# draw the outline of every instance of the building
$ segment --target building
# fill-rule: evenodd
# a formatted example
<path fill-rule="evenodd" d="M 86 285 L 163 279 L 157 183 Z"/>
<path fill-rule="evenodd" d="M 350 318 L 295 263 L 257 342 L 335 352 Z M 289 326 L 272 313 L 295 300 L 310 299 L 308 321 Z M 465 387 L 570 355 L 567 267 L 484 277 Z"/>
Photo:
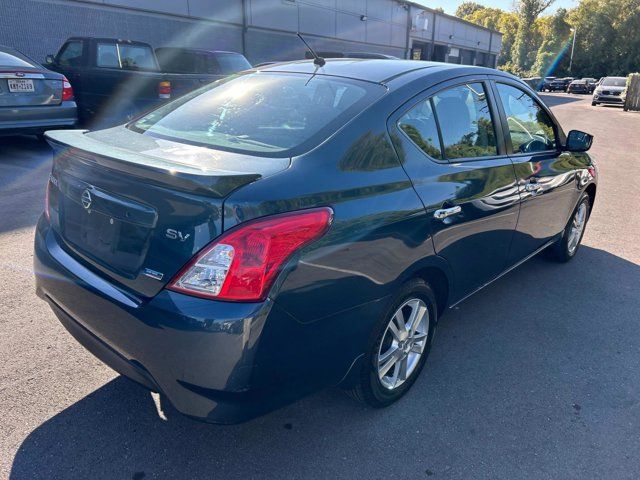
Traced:
<path fill-rule="evenodd" d="M 501 34 L 411 2 L 395 0 L 0 0 L 0 44 L 11 46 L 42 62 L 46 55 L 57 51 L 66 38 L 74 36 L 93 36 L 121 38 L 147 42 L 154 46 L 186 46 L 243 52 L 252 64 L 304 58 L 305 48 L 294 34 L 299 30 L 316 50 L 326 52 L 372 52 L 408 58 L 490 66 L 494 68 L 501 45 Z"/>

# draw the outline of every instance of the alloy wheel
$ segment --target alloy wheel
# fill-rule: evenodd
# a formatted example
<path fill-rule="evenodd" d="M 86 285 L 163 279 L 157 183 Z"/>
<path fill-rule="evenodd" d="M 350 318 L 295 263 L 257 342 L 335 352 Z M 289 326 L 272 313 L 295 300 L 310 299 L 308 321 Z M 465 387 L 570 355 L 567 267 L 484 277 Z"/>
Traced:
<path fill-rule="evenodd" d="M 377 371 L 380 382 L 387 390 L 394 390 L 404 383 L 412 374 L 418 365 L 426 347 L 429 331 L 429 311 L 424 301 L 418 298 L 411 298 L 403 303 L 392 316 L 382 337 L 378 351 L 377 360 Z"/>
<path fill-rule="evenodd" d="M 574 254 L 577 248 L 586 224 L 587 210 L 587 205 L 583 202 L 579 206 L 575 213 L 571 223 L 567 244 L 567 248 L 570 255 Z"/>

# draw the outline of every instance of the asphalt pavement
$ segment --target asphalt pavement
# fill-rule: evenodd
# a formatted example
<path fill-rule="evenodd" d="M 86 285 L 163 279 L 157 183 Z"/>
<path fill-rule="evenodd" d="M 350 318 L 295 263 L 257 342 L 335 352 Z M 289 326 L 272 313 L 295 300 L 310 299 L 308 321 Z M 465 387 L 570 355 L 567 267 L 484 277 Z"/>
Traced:
<path fill-rule="evenodd" d="M 575 127 L 596 135 L 592 151 L 600 168 L 601 179 L 595 206 L 577 259 L 563 266 L 536 257 L 446 314 L 440 322 L 429 362 L 408 396 L 390 408 L 375 410 L 357 404 L 337 389 L 329 389 L 253 421 L 233 427 L 200 424 L 169 411 L 167 422 L 158 418 L 150 393 L 110 370 L 79 346 L 35 295 L 32 268 L 32 233 L 43 204 L 43 189 L 51 164 L 51 151 L 33 137 L 0 138 L 0 440 L 0 479 L 198 479 L 308 478 L 315 479 L 637 479 L 640 474 L 640 179 L 640 115 L 609 107 L 591 107 L 589 96 L 544 95 L 566 131 Z"/>

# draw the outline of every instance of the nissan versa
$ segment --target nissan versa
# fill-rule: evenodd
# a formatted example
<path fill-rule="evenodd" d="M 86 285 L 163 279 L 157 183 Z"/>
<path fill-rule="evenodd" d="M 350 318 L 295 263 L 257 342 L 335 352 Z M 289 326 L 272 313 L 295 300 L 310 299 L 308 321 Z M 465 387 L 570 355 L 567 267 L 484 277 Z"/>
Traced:
<path fill-rule="evenodd" d="M 46 207 L 35 236 L 36 288 L 71 334 L 102 361 L 168 400 L 180 413 L 215 424 L 243 421 L 326 386 L 339 385 L 375 408 L 389 405 L 405 394 L 420 374 L 430 350 L 437 321 L 443 312 L 542 250 L 563 263 L 575 257 L 596 195 L 597 169 L 587 153 L 593 137 L 574 130 L 565 135 L 552 114 L 529 87 L 511 75 L 485 68 L 414 61 L 335 59 L 321 66 L 308 61 L 271 65 L 208 85 L 119 127 L 98 131 L 52 131 L 46 135 L 56 154 L 46 191 Z"/>

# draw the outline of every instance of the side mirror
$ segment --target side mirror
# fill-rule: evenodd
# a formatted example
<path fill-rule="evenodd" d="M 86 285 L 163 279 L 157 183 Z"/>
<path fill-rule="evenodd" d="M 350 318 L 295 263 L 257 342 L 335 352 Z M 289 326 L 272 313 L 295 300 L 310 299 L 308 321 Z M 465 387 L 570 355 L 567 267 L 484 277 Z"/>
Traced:
<path fill-rule="evenodd" d="M 49 54 L 47 54 L 45 60 L 47 65 L 53 65 L 55 62 L 55 58 L 53 55 Z"/>
<path fill-rule="evenodd" d="M 593 136 L 587 133 L 576 130 L 572 130 L 568 133 L 567 137 L 565 149 L 571 152 L 583 152 L 588 151 L 591 147 L 593 140 Z"/>

